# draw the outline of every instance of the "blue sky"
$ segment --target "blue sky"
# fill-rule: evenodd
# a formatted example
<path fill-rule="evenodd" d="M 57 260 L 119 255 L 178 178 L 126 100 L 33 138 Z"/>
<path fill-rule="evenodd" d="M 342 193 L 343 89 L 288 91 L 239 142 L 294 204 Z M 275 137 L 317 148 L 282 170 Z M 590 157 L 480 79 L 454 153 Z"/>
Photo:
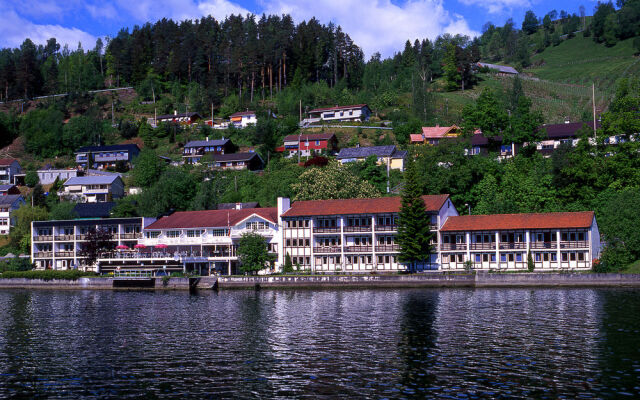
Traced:
<path fill-rule="evenodd" d="M 531 9 L 540 17 L 552 9 L 578 13 L 579 5 L 585 5 L 586 15 L 591 15 L 596 2 L 589 0 L 580 1 L 524 0 L 248 0 L 115 0 L 111 1 L 87 0 L 0 0 L 0 47 L 18 47 L 27 36 L 37 43 L 44 43 L 49 37 L 53 37 L 75 49 L 78 42 L 82 42 L 83 48 L 93 48 L 97 37 L 114 36 L 121 27 L 131 27 L 166 17 L 176 20 L 195 18 L 210 14 L 219 19 L 233 13 L 277 14 L 290 13 L 296 22 L 315 17 L 324 23 L 333 22 L 340 25 L 364 50 L 367 58 L 376 51 L 387 57 L 402 49 L 406 40 L 427 37 L 431 39 L 444 32 L 466 34 L 472 36 L 480 33 L 485 22 L 490 21 L 500 26 L 509 18 L 513 18 L 519 27 L 526 10 Z"/>

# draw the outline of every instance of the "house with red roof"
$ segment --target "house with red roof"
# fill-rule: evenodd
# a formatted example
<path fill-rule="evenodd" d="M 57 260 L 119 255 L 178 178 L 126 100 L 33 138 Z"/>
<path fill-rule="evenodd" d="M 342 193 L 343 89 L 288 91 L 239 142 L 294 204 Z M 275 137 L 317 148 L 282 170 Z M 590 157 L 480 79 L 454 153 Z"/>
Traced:
<path fill-rule="evenodd" d="M 462 131 L 459 127 L 455 125 L 447 126 L 441 126 L 437 125 L 434 127 L 422 127 L 422 132 L 418 134 L 410 134 L 410 144 L 426 144 L 435 145 L 439 144 L 440 140 L 448 138 L 456 138 L 461 135 Z"/>
<path fill-rule="evenodd" d="M 235 127 L 241 129 L 246 127 L 250 125 L 256 125 L 257 121 L 256 111 L 245 110 L 247 111 L 233 113 L 229 116 L 231 124 Z"/>
<path fill-rule="evenodd" d="M 358 104 L 356 105 L 352 105 L 318 108 L 308 111 L 308 118 L 302 121 L 302 124 L 314 123 L 321 121 L 356 121 L 360 122 L 364 121 L 368 121 L 372 113 L 367 104 Z"/>
<path fill-rule="evenodd" d="M 209 273 L 238 274 L 240 263 L 237 252 L 238 243 L 244 233 L 256 233 L 264 237 L 270 253 L 277 255 L 279 239 L 277 208 L 241 208 L 177 212 L 159 219 L 145 228 L 143 237 L 138 243 L 154 251 L 145 251 L 151 256 L 148 265 L 167 263 L 173 268 Z M 275 266 L 263 272 L 275 272 Z"/>
<path fill-rule="evenodd" d="M 296 266 L 316 272 L 331 272 L 342 271 L 358 273 L 405 271 L 407 267 L 398 260 L 400 248 L 396 241 L 398 225 L 398 215 L 401 205 L 401 198 L 397 196 L 380 198 L 296 201 L 292 205 L 288 199 L 279 198 L 278 204 L 282 233 L 282 257 L 288 254 Z M 458 214 L 448 194 L 424 196 L 425 211 L 431 217 L 431 230 L 436 233 L 447 219 Z M 434 251 L 429 262 L 418 266 L 419 270 L 438 269 L 438 255 Z M 432 245 L 437 246 L 435 240 Z"/>
<path fill-rule="evenodd" d="M 16 159 L 10 158 L 2 158 L 0 161 L 0 184 L 15 184 L 15 177 L 23 172 L 19 163 Z"/>
<path fill-rule="evenodd" d="M 594 211 L 585 212 L 571 212 L 516 214 L 473 215 L 455 216 L 448 219 L 439 231 L 439 241 L 440 265 L 442 270 L 463 270 L 469 261 L 473 269 L 484 270 L 526 270 L 528 257 L 530 253 L 536 270 L 590 270 L 594 261 L 600 257 L 600 236 Z"/>
<path fill-rule="evenodd" d="M 289 135 L 284 138 L 283 146 L 276 148 L 276 151 L 285 153 L 286 158 L 287 157 L 297 156 L 299 152 L 301 156 L 310 156 L 314 153 L 319 153 L 324 152 L 331 155 L 335 153 L 338 149 L 338 139 L 334 133 L 317 133 L 301 134 L 303 133 L 296 135 Z"/>

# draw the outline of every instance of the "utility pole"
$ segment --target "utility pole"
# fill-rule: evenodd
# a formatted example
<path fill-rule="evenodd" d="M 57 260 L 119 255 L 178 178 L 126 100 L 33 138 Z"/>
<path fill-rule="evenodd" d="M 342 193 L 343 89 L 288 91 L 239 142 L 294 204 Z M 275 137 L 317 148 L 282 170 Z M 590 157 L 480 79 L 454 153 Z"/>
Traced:
<path fill-rule="evenodd" d="M 390 172 L 390 159 L 388 159 L 387 162 L 387 193 L 390 193 L 390 178 L 389 180 Z"/>
<path fill-rule="evenodd" d="M 596 139 L 596 115 L 595 96 L 595 85 L 596 84 L 592 83 L 592 95 L 593 115 L 593 124 L 594 138 L 594 142 Z"/>
<path fill-rule="evenodd" d="M 302 122 L 302 111 L 301 100 L 300 98 L 299 107 L 299 122 Z"/>
<path fill-rule="evenodd" d="M 298 165 L 300 162 L 301 145 L 301 132 L 299 133 L 298 144 Z"/>
<path fill-rule="evenodd" d="M 114 119 L 114 103 L 112 99 L 112 101 L 112 126 L 115 124 Z"/>

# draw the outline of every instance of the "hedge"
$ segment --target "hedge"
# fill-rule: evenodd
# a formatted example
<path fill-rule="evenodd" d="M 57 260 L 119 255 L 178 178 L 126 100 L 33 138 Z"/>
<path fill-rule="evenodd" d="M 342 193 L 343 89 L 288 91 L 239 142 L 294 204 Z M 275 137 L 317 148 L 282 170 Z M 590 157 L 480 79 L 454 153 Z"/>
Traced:
<path fill-rule="evenodd" d="M 77 270 L 33 270 L 29 271 L 7 271 L 1 274 L 0 278 L 17 279 L 15 278 L 32 279 L 38 279 L 47 281 L 56 279 L 59 280 L 76 280 L 81 277 L 96 276 L 96 274 L 92 272 L 85 272 Z"/>

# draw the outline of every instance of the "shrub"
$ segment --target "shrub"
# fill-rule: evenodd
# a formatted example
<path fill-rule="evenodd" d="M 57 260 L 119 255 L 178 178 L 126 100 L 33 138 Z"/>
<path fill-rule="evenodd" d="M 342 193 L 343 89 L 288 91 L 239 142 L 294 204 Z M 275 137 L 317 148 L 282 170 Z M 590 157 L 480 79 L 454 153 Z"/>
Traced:
<path fill-rule="evenodd" d="M 85 272 L 77 270 L 31 270 L 29 271 L 11 271 L 3 272 L 0 277 L 6 279 L 15 279 L 19 278 L 28 279 L 38 279 L 47 281 L 56 279 L 59 280 L 76 280 L 81 277 L 96 276 L 96 273 L 90 272 Z"/>
<path fill-rule="evenodd" d="M 535 265 L 532 256 L 531 252 L 529 250 L 527 258 L 527 264 L 528 270 L 529 272 L 533 272 L 535 268 Z"/>

